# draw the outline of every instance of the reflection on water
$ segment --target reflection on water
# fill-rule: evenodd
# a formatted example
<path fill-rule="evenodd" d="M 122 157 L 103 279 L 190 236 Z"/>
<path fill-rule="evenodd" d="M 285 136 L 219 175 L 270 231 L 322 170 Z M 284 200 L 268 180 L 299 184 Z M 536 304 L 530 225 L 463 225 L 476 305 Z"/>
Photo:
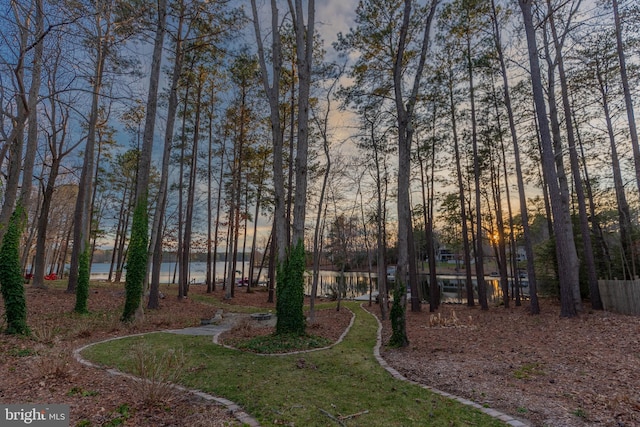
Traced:
<path fill-rule="evenodd" d="M 346 272 L 342 273 L 334 271 L 321 270 L 319 273 L 317 295 L 323 297 L 337 297 L 339 292 L 342 299 L 351 299 L 370 294 L 370 290 L 376 294 L 378 289 L 377 282 L 377 274 L 364 272 Z M 313 276 L 309 273 L 305 273 L 305 287 L 304 291 L 307 296 L 311 294 Z"/>
<path fill-rule="evenodd" d="M 466 279 L 464 276 L 448 275 L 438 275 L 437 278 L 440 288 L 441 294 L 441 301 L 451 303 L 467 303 Z M 494 277 L 485 277 L 485 281 L 487 290 L 487 301 L 491 304 L 499 304 L 502 300 L 502 292 L 499 279 Z M 529 294 L 528 281 L 520 279 L 521 295 L 527 297 Z M 511 297 L 515 292 L 515 285 L 513 279 L 509 279 L 509 293 Z M 478 301 L 477 286 L 477 281 L 474 276 L 472 280 L 474 291 L 474 299 Z M 428 277 L 425 277 L 425 280 L 428 284 Z"/>
<path fill-rule="evenodd" d="M 337 297 L 339 291 L 342 298 L 351 299 L 366 296 L 371 291 L 373 295 L 377 295 L 378 289 L 377 274 L 364 272 L 347 272 L 343 273 L 332 271 L 319 271 L 318 296 L 329 297 Z M 467 303 L 466 276 L 446 275 L 438 275 L 437 279 L 440 289 L 442 303 Z M 499 304 L 502 299 L 502 293 L 499 278 L 486 276 L 485 280 L 487 291 L 487 299 L 489 304 Z M 429 274 L 418 274 L 420 298 L 425 301 L 429 291 Z M 308 273 L 305 276 L 305 294 L 311 294 L 312 275 Z M 520 279 L 521 295 L 527 297 L 529 293 L 528 282 Z M 474 276 L 472 280 L 474 288 L 474 298 L 477 302 L 477 281 Z M 514 294 L 515 288 L 514 282 L 511 278 L 509 291 L 510 296 Z M 394 284 L 389 284 L 391 288 Z"/>

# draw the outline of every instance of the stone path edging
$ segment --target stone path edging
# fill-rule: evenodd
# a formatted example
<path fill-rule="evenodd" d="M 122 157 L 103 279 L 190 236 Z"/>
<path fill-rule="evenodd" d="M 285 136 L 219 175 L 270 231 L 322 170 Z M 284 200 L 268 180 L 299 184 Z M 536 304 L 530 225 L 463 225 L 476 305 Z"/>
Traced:
<path fill-rule="evenodd" d="M 258 421 L 242 410 L 240 406 L 230 400 L 212 395 L 195 389 L 191 389 L 175 384 L 170 385 L 175 389 L 184 392 L 188 392 L 209 402 L 215 402 L 225 406 L 230 413 L 243 425 L 247 425 L 251 427 L 261 427 Z M 112 338 L 88 344 L 73 351 L 74 358 L 80 363 L 88 367 L 99 369 L 104 369 L 108 373 L 112 375 L 120 376 L 139 381 L 148 381 L 148 380 L 131 375 L 112 368 L 104 368 L 85 359 L 81 355 L 82 351 L 94 345 L 131 337 L 146 335 L 159 332 L 165 332 L 167 331 L 148 332 Z"/>
<path fill-rule="evenodd" d="M 373 352 L 376 359 L 381 366 L 386 370 L 396 379 L 410 383 L 421 387 L 441 396 L 457 401 L 462 404 L 475 408 L 492 417 L 500 420 L 513 427 L 528 427 L 530 424 L 525 423 L 509 415 L 490 408 L 485 407 L 477 403 L 461 397 L 457 396 L 451 394 L 412 380 L 405 377 L 395 369 L 388 364 L 381 355 L 380 351 L 382 344 L 382 324 L 377 316 L 373 313 L 361 306 L 363 310 L 375 318 L 378 324 L 377 339 Z"/>

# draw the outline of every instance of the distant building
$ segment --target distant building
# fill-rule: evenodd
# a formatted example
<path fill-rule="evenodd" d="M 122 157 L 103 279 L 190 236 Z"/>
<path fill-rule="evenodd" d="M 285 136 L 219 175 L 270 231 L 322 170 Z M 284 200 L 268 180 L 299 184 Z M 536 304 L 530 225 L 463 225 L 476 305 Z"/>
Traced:
<path fill-rule="evenodd" d="M 437 259 L 441 262 L 447 262 L 452 261 L 456 259 L 456 254 L 452 251 L 449 249 L 443 248 L 439 248 L 437 252 Z"/>

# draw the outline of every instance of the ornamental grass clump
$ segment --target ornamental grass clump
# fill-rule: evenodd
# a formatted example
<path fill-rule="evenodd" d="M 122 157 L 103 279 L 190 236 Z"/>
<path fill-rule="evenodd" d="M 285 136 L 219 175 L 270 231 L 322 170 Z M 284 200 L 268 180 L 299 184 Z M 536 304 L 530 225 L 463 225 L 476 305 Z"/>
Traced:
<path fill-rule="evenodd" d="M 168 403 L 176 397 L 176 390 L 173 384 L 180 381 L 184 373 L 185 360 L 184 351 L 181 349 L 170 349 L 159 353 L 147 346 L 139 345 L 134 348 L 132 352 L 133 366 L 132 372 L 141 379 L 135 383 L 135 387 L 138 393 L 147 404 Z"/>

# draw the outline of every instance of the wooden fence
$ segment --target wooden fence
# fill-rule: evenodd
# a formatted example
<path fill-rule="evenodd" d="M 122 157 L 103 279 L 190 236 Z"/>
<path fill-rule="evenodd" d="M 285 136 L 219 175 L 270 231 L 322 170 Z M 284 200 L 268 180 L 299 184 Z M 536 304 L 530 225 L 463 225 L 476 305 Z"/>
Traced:
<path fill-rule="evenodd" d="M 599 280 L 598 284 L 605 311 L 612 311 L 625 314 L 640 315 L 640 280 Z"/>

